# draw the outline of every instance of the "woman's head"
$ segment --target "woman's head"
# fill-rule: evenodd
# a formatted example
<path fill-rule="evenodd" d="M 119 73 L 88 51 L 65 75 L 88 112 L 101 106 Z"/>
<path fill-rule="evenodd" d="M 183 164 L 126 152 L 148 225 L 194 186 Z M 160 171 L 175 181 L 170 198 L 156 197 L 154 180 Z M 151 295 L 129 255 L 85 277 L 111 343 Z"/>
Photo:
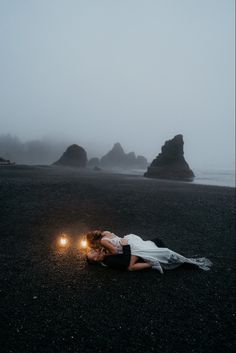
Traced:
<path fill-rule="evenodd" d="M 100 263 L 104 260 L 105 254 L 103 251 L 100 251 L 92 249 L 93 250 L 90 250 L 87 254 L 87 261 L 90 263 Z"/>
<path fill-rule="evenodd" d="M 102 233 L 103 232 L 99 230 L 95 230 L 95 231 L 88 232 L 86 235 L 86 238 L 88 246 L 89 247 L 94 249 L 95 248 L 99 248 L 101 246 L 100 243 L 101 240 L 103 236 Z"/>

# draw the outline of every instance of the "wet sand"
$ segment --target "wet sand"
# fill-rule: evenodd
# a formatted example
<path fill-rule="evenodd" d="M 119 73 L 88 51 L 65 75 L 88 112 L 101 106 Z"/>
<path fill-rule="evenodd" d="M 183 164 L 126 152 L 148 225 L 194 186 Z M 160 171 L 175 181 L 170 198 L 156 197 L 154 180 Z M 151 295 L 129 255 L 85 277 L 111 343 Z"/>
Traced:
<path fill-rule="evenodd" d="M 112 175 L 99 172 L 82 172 L 46 167 L 14 167 L 0 168 L 0 244 L 1 352 L 8 353 L 122 352 L 199 353 L 233 352 L 235 348 L 235 278 L 234 197 L 235 189 L 231 188 L 162 181 L 127 175 Z M 158 237 L 165 241 L 169 248 L 189 257 L 196 255 L 208 257 L 213 263 L 212 271 L 207 272 L 184 266 L 161 275 L 152 269 L 141 272 L 121 272 L 98 266 L 88 266 L 83 255 L 78 250 L 78 242 L 84 231 L 98 228 L 111 230 L 121 236 L 133 232 L 147 239 Z M 65 232 L 70 236 L 70 247 L 63 251 L 57 247 L 58 234 Z"/>

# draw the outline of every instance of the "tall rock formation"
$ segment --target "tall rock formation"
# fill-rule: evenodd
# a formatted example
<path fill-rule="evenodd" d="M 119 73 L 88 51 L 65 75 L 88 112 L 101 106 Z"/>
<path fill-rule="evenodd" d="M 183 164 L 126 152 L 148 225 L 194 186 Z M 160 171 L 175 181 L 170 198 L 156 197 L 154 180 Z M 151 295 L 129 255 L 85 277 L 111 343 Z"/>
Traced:
<path fill-rule="evenodd" d="M 183 146 L 184 146 L 183 135 L 179 134 L 172 139 L 165 142 L 164 146 L 162 146 L 161 152 L 152 162 L 144 176 L 147 177 L 165 179 L 172 179 L 188 181 L 192 181 L 194 177 L 194 173 L 190 168 L 184 157 L 184 153 Z"/>
<path fill-rule="evenodd" d="M 87 154 L 85 150 L 82 147 L 75 144 L 69 146 L 65 152 L 63 154 L 59 160 L 52 164 L 60 166 L 77 167 L 82 168 L 86 167 L 87 163 Z"/>
<path fill-rule="evenodd" d="M 126 158 L 126 155 L 120 143 L 115 143 L 111 151 L 109 151 L 106 155 L 102 157 L 100 162 L 101 166 L 106 167 L 123 167 L 125 163 L 124 162 Z"/>
<path fill-rule="evenodd" d="M 120 143 L 115 143 L 111 151 L 109 151 L 106 155 L 101 158 L 100 164 L 102 167 L 109 168 L 123 168 L 127 169 L 138 168 L 145 169 L 147 166 L 147 161 L 145 157 L 141 156 L 136 157 L 135 152 L 125 153 Z"/>

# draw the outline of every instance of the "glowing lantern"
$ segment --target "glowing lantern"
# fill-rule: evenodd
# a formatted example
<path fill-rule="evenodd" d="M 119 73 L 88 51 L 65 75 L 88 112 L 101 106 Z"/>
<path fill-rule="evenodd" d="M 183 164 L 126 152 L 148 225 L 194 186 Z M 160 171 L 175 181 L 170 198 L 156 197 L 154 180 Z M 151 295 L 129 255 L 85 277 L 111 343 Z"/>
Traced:
<path fill-rule="evenodd" d="M 68 240 L 65 235 L 62 235 L 59 240 L 59 245 L 63 247 L 64 247 L 68 244 Z"/>
<path fill-rule="evenodd" d="M 84 238 L 81 242 L 81 247 L 84 249 L 88 248 L 87 247 L 87 240 L 85 239 Z"/>

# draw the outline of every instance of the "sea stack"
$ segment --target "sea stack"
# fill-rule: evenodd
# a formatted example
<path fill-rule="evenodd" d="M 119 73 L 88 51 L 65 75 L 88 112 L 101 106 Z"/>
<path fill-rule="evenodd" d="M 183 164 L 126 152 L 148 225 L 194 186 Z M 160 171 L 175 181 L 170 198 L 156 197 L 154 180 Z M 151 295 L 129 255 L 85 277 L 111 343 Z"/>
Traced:
<path fill-rule="evenodd" d="M 95 157 L 93 158 L 91 158 L 88 162 L 88 167 L 99 167 L 100 163 L 100 162 L 99 158 Z"/>
<path fill-rule="evenodd" d="M 85 168 L 87 164 L 87 154 L 85 150 L 82 147 L 75 144 L 74 144 L 70 146 L 69 146 L 58 161 L 52 164 L 54 165 L 71 167 L 84 168 Z"/>
<path fill-rule="evenodd" d="M 126 159 L 126 155 L 120 143 L 115 143 L 112 149 L 105 155 L 101 158 L 101 165 L 105 167 L 123 167 L 125 163 Z"/>
<path fill-rule="evenodd" d="M 190 168 L 184 157 L 184 152 L 183 145 L 184 147 L 183 134 L 178 134 L 173 139 L 166 141 L 164 145 L 162 146 L 161 153 L 154 159 L 144 175 L 145 177 L 165 179 L 170 179 L 188 181 L 192 181 L 194 177 L 194 173 Z"/>
<path fill-rule="evenodd" d="M 102 167 L 109 168 L 121 168 L 128 169 L 137 168 L 141 168 L 145 169 L 146 168 L 148 163 L 146 158 L 142 156 L 135 157 L 137 155 L 133 152 L 125 153 L 120 143 L 115 143 L 112 149 L 105 155 L 101 158 L 100 164 Z"/>

